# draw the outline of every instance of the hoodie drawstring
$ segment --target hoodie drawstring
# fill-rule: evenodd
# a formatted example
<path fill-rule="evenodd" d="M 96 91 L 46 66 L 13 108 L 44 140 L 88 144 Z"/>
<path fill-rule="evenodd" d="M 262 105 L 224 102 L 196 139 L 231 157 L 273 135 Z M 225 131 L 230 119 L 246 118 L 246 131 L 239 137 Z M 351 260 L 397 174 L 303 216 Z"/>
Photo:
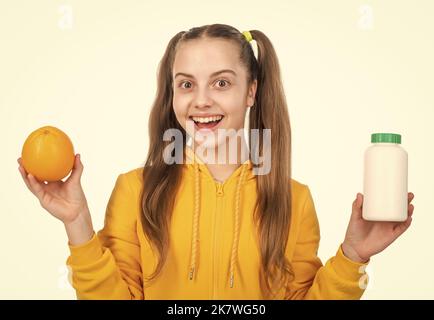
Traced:
<path fill-rule="evenodd" d="M 193 156 L 194 166 L 194 183 L 195 187 L 194 202 L 194 213 L 193 217 L 192 240 L 192 250 L 190 266 L 189 277 L 190 281 L 194 278 L 197 268 L 197 257 L 199 238 L 198 240 L 200 204 L 200 189 L 199 166 L 196 161 L 195 156 Z M 231 254 L 230 267 L 230 287 L 233 288 L 234 284 L 235 265 L 237 260 L 239 238 L 240 226 L 240 199 L 241 189 L 245 174 L 246 166 L 242 164 L 241 172 L 239 178 L 236 191 L 235 198 L 234 234 Z"/>
<path fill-rule="evenodd" d="M 244 173 L 246 165 L 245 167 L 243 164 L 241 173 L 239 179 L 236 192 L 235 205 L 235 214 L 234 231 L 234 235 L 232 249 L 230 265 L 230 287 L 233 288 L 234 280 L 235 265 L 238 251 L 239 233 L 240 226 L 239 222 L 240 218 L 239 217 L 240 195 L 241 186 L 243 181 Z"/>

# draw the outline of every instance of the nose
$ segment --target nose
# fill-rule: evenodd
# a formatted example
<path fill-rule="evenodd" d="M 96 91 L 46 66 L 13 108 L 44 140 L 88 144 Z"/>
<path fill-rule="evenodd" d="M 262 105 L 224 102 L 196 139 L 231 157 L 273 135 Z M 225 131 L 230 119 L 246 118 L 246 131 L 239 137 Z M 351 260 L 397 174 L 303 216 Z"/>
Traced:
<path fill-rule="evenodd" d="M 207 88 L 206 87 L 204 88 L 199 88 L 196 92 L 196 94 L 194 98 L 194 107 L 200 109 L 210 107 L 212 106 L 212 98 L 211 98 Z"/>

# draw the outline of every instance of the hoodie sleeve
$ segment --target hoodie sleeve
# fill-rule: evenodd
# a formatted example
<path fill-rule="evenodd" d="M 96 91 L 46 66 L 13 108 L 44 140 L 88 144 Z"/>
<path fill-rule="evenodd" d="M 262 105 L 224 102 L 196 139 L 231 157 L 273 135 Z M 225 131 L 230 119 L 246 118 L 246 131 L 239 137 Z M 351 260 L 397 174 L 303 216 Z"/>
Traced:
<path fill-rule="evenodd" d="M 303 210 L 301 214 L 298 237 L 292 261 L 292 265 L 294 273 L 294 280 L 290 282 L 287 294 L 287 299 L 306 299 L 310 300 L 315 299 L 327 300 L 350 299 L 360 299 L 364 291 L 368 278 L 365 269 L 369 261 L 365 264 L 356 262 L 351 260 L 344 255 L 341 246 L 339 246 L 336 255 L 328 260 L 324 266 L 317 255 L 320 239 L 320 228 L 311 193 L 306 185 L 307 192 Z"/>
<path fill-rule="evenodd" d="M 73 246 L 68 242 L 70 253 L 66 263 L 72 273 L 71 281 L 78 299 L 144 299 L 140 258 L 140 248 L 136 230 L 137 196 L 130 187 L 127 174 L 120 174 L 117 179 L 107 206 L 103 229 L 93 235 L 89 241 L 79 246 Z"/>

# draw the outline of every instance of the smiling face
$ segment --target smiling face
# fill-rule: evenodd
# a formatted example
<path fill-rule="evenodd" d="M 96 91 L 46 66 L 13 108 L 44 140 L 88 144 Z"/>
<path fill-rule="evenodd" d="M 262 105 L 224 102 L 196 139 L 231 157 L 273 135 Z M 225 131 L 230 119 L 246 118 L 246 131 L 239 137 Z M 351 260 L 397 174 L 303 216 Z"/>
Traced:
<path fill-rule="evenodd" d="M 256 91 L 256 80 L 249 86 L 248 81 L 248 76 L 246 68 L 239 59 L 239 50 L 233 42 L 223 39 L 202 38 L 195 40 L 190 40 L 180 45 L 176 54 L 172 70 L 174 95 L 173 100 L 173 107 L 177 120 L 190 136 L 195 138 L 194 143 L 201 143 L 201 140 L 196 138 L 198 133 L 214 137 L 212 144 L 207 144 L 207 148 L 216 147 L 225 141 L 217 138 L 217 130 L 232 129 L 238 130 L 243 128 L 247 108 L 253 105 Z"/>

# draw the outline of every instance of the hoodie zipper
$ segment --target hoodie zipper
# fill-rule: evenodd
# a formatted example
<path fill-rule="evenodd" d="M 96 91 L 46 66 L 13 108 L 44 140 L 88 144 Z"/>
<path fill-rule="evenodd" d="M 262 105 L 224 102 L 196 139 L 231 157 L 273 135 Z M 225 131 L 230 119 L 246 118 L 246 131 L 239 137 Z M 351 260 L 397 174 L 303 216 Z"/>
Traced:
<path fill-rule="evenodd" d="M 222 199 L 224 194 L 223 189 L 223 183 L 216 182 L 216 209 L 214 219 L 214 244 L 213 248 L 214 252 L 213 257 L 213 290 L 212 299 L 217 299 L 216 292 L 218 281 L 218 257 L 220 250 L 219 244 L 222 241 L 217 241 L 217 231 L 216 233 L 217 225 L 217 217 L 219 220 L 223 217 L 221 213 Z"/>

